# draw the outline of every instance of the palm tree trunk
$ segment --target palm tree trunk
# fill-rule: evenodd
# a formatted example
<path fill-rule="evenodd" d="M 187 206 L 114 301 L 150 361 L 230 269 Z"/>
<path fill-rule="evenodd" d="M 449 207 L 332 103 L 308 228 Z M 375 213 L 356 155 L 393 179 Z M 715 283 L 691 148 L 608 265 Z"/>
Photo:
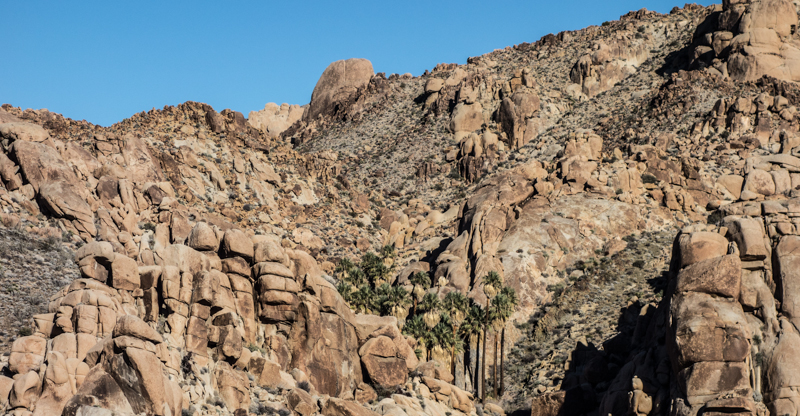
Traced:
<path fill-rule="evenodd" d="M 500 386 L 499 393 L 502 397 L 504 390 L 504 353 L 505 331 L 505 326 L 504 326 L 501 334 L 500 353 Z"/>
<path fill-rule="evenodd" d="M 498 351 L 497 346 L 499 342 L 499 333 L 495 330 L 494 351 L 494 355 L 493 378 L 493 388 L 494 398 L 498 400 L 498 389 L 497 378 L 498 356 Z"/>
<path fill-rule="evenodd" d="M 473 382 L 474 393 L 476 398 L 480 397 L 481 390 L 480 387 L 480 379 L 481 357 L 481 338 L 479 335 L 476 340 L 476 353 L 475 368 Z"/>
<path fill-rule="evenodd" d="M 453 380 L 453 384 L 454 386 L 456 382 L 455 379 L 456 375 L 455 358 L 455 345 L 451 346 L 451 371 L 454 379 Z"/>
<path fill-rule="evenodd" d="M 483 350 L 482 352 L 483 360 L 481 364 L 481 373 L 480 378 L 481 390 L 480 388 L 481 394 L 481 402 L 485 401 L 486 377 L 486 331 L 484 331 L 483 340 Z"/>
<path fill-rule="evenodd" d="M 471 359 L 472 347 L 471 342 L 468 338 L 465 344 L 464 351 L 462 351 L 463 367 L 463 386 L 456 386 L 461 388 L 467 392 L 468 378 L 468 367 L 471 363 Z"/>
<path fill-rule="evenodd" d="M 485 401 L 486 383 L 486 339 L 488 328 L 488 310 L 486 316 L 485 328 L 483 332 L 483 363 L 481 373 L 481 401 L 483 402 Z"/>
<path fill-rule="evenodd" d="M 452 347 L 451 348 L 451 369 L 453 377 L 453 383 L 455 386 L 456 380 L 455 381 L 456 376 L 456 369 L 455 348 L 455 344 L 457 340 L 457 327 L 453 325 L 453 337 L 454 335 L 453 342 L 454 342 Z"/>

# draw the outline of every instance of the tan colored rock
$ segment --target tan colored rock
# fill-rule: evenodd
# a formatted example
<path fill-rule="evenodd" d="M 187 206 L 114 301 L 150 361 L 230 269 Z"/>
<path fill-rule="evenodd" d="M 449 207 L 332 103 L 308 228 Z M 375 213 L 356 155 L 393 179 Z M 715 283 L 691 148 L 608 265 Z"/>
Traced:
<path fill-rule="evenodd" d="M 372 338 L 380 336 L 385 336 L 391 338 L 397 350 L 397 357 L 405 360 L 408 371 L 415 369 L 419 364 L 419 360 L 414 352 L 414 349 L 409 344 L 407 340 L 396 325 L 385 325 L 368 336 Z"/>
<path fill-rule="evenodd" d="M 303 246 L 313 250 L 317 250 L 322 248 L 326 245 L 323 240 L 315 235 L 312 231 L 302 227 L 299 227 L 294 229 L 292 233 L 293 239 L 296 243 Z"/>
<path fill-rule="evenodd" d="M 250 277 L 251 273 L 251 269 L 249 264 L 244 258 L 240 257 L 233 257 L 221 260 L 221 272 L 228 274 L 234 274 L 245 277 Z"/>
<path fill-rule="evenodd" d="M 310 416 L 318 411 L 318 407 L 315 401 L 309 393 L 304 390 L 299 388 L 294 388 L 286 396 L 289 408 L 298 414 L 304 416 Z"/>
<path fill-rule="evenodd" d="M 378 396 L 374 389 L 369 384 L 363 383 L 359 383 L 354 394 L 355 401 L 362 404 L 366 404 L 377 399 Z"/>
<path fill-rule="evenodd" d="M 758 169 L 753 169 L 747 176 L 745 180 L 744 186 L 742 191 L 749 191 L 756 194 L 768 196 L 774 194 L 776 189 L 772 175 L 768 172 Z"/>
<path fill-rule="evenodd" d="M 277 138 L 284 131 L 296 122 L 302 119 L 304 109 L 298 105 L 281 104 L 280 106 L 274 103 L 267 103 L 263 109 L 258 111 L 251 111 L 248 115 L 248 124 L 255 128 L 264 132 L 271 138 Z"/>
<path fill-rule="evenodd" d="M 766 75 L 784 80 L 795 81 L 800 80 L 800 73 L 798 66 L 800 62 L 800 51 L 797 44 L 788 38 L 799 23 L 793 2 L 786 0 L 764 0 L 748 3 L 738 25 L 738 34 L 730 42 L 730 54 L 727 67 L 728 72 L 733 79 L 739 81 L 753 81 Z"/>
<path fill-rule="evenodd" d="M 187 246 L 178 244 L 172 244 L 165 248 L 160 255 L 162 259 L 161 266 L 176 266 L 181 273 L 189 273 L 193 276 L 201 271 L 206 271 L 210 269 L 210 264 L 208 258 L 201 253 Z"/>
<path fill-rule="evenodd" d="M 385 388 L 400 385 L 405 383 L 408 371 L 405 361 L 397 357 L 398 352 L 393 340 L 386 336 L 379 336 L 368 340 L 359 350 L 359 354 L 363 365 L 369 378 L 375 383 Z"/>
<path fill-rule="evenodd" d="M 156 415 L 164 415 L 164 405 L 167 404 L 167 395 L 172 392 L 167 392 L 161 363 L 157 357 L 153 353 L 136 348 L 125 348 L 125 354 L 129 360 L 131 368 L 137 372 L 139 385 L 143 396 L 150 406 L 149 406 Z"/>
<path fill-rule="evenodd" d="M 76 416 L 79 410 L 86 402 L 91 403 L 95 406 L 122 414 L 135 414 L 123 391 L 112 376 L 105 371 L 101 366 L 95 366 L 88 374 L 75 395 L 67 401 L 62 415 L 69 416 Z"/>
<path fill-rule="evenodd" d="M 359 344 L 353 325 L 354 317 L 334 288 L 329 292 L 327 288 L 333 285 L 328 284 L 320 293 L 320 305 L 305 301 L 298 304 L 296 322 L 288 340 L 290 345 L 316 345 L 320 348 L 307 349 L 295 348 L 292 352 L 291 361 L 287 368 L 298 368 L 309 376 L 311 382 L 320 393 L 338 397 L 351 397 L 358 383 L 362 381 L 361 363 L 357 352 Z M 331 297 L 338 298 L 342 308 L 331 305 Z M 337 348 L 326 348 L 334 345 Z"/>
<path fill-rule="evenodd" d="M 678 275 L 677 290 L 683 292 L 697 292 L 738 299 L 740 295 L 742 274 L 740 258 L 734 254 L 720 257 L 715 257 L 695 263 L 683 269 Z"/>
<path fill-rule="evenodd" d="M 96 228 L 94 224 L 94 216 L 90 206 L 78 192 L 78 188 L 67 182 L 49 182 L 41 184 L 39 191 L 41 206 L 57 217 L 77 221 L 81 227 L 80 231 L 84 231 L 92 236 L 96 234 Z"/>
<path fill-rule="evenodd" d="M 187 245 L 192 248 L 199 251 L 216 251 L 219 247 L 219 241 L 213 229 L 205 222 L 198 222 L 192 229 L 188 238 Z"/>
<path fill-rule="evenodd" d="M 378 413 L 365 408 L 355 402 L 331 397 L 324 402 L 320 413 L 325 416 L 378 416 Z"/>
<path fill-rule="evenodd" d="M 765 385 L 769 387 L 769 391 L 773 394 L 768 394 L 764 401 L 768 402 L 772 399 L 779 399 L 784 395 L 780 393 L 795 388 L 800 382 L 800 368 L 796 359 L 797 356 L 800 352 L 800 335 L 797 330 L 788 325 L 785 332 L 781 333 L 777 344 L 773 350 L 771 360 L 765 364 L 766 368 L 765 377 Z M 773 407 L 780 407 L 780 403 L 776 403 Z"/>
<path fill-rule="evenodd" d="M 35 336 L 19 337 L 12 345 L 8 363 L 8 367 L 11 372 L 19 374 L 24 374 L 33 371 L 37 371 L 43 362 L 48 341 L 43 338 Z"/>
<path fill-rule="evenodd" d="M 75 307 L 73 311 L 73 327 L 77 333 L 83 333 L 92 335 L 96 334 L 98 318 L 99 313 L 97 307 L 92 305 L 80 304 Z"/>
<path fill-rule="evenodd" d="M 186 350 L 192 352 L 204 357 L 208 356 L 208 330 L 205 321 L 193 315 L 189 320 L 186 331 Z"/>
<path fill-rule="evenodd" d="M 28 371 L 30 372 L 21 373 L 19 377 L 15 379 L 12 389 L 10 393 L 8 402 L 11 407 L 19 407 L 32 410 L 41 393 L 41 381 L 37 373 L 33 371 Z"/>
<path fill-rule="evenodd" d="M 13 142 L 17 140 L 33 142 L 42 142 L 49 139 L 49 135 L 45 129 L 38 125 L 24 122 L 9 122 L 0 124 L 0 138 L 2 138 Z"/>
<path fill-rule="evenodd" d="M 342 60 L 331 63 L 325 70 L 318 81 L 312 94 L 311 100 L 303 116 L 303 120 L 309 122 L 321 115 L 328 115 L 334 110 L 336 105 L 349 99 L 361 88 L 367 85 L 374 74 L 371 62 L 365 59 L 350 58 L 352 59 Z"/>
<path fill-rule="evenodd" d="M 227 409 L 247 409 L 250 403 L 249 386 L 249 381 L 245 374 L 237 370 L 234 370 L 226 361 L 221 361 L 217 363 L 214 373 L 215 386 L 226 405 Z"/>
<path fill-rule="evenodd" d="M 109 265 L 114 261 L 116 254 L 111 243 L 105 242 L 93 241 L 81 246 L 76 252 L 75 258 L 76 262 L 79 262 L 83 259 L 89 257 L 93 257 L 103 264 Z"/>
<path fill-rule="evenodd" d="M 283 265 L 279 263 L 269 262 L 261 262 L 263 263 L 258 263 L 253 267 L 253 271 L 256 276 L 265 276 L 269 275 L 274 276 L 278 276 L 292 279 L 294 278 L 294 274 L 290 269 Z"/>
<path fill-rule="evenodd" d="M 266 239 L 255 244 L 254 263 L 273 262 L 280 263 L 284 261 L 285 252 L 278 242 L 271 239 Z"/>
<path fill-rule="evenodd" d="M 217 348 L 221 355 L 236 361 L 241 356 L 243 347 L 243 340 L 241 334 L 231 325 L 220 328 L 220 336 Z"/>
<path fill-rule="evenodd" d="M 135 260 L 124 256 L 116 256 L 114 261 L 111 265 L 111 286 L 117 289 L 132 291 L 140 288 L 140 277 L 138 271 L 138 266 Z"/>
<path fill-rule="evenodd" d="M 457 139 L 460 139 L 459 133 L 468 133 L 480 129 L 484 123 L 482 107 L 480 103 L 468 104 L 460 103 L 454 108 L 450 124 L 450 128 L 452 132 L 456 133 Z"/>
<path fill-rule="evenodd" d="M 675 339 L 670 341 L 670 346 L 677 359 L 677 364 L 682 368 L 695 363 L 710 361 L 744 362 L 750 351 L 749 340 L 750 336 L 742 307 L 736 300 L 728 300 L 705 294 L 689 292 L 678 296 L 673 302 L 671 313 L 675 330 Z"/>
<path fill-rule="evenodd" d="M 697 232 L 689 234 L 682 234 L 679 238 L 679 243 L 681 258 L 681 266 L 685 267 L 698 262 L 726 255 L 728 250 L 728 242 L 726 238 L 718 233 L 708 232 Z"/>
<path fill-rule="evenodd" d="M 793 322 L 799 322 L 800 314 L 800 237 L 796 236 L 783 236 L 775 249 L 775 267 L 776 285 L 775 296 L 780 302 L 780 310 Z"/>
<path fill-rule="evenodd" d="M 244 258 L 249 261 L 253 259 L 254 255 L 254 245 L 248 236 L 240 230 L 235 229 L 231 229 L 225 232 L 220 248 L 221 254 L 225 257 L 232 257 L 239 256 Z"/>
<path fill-rule="evenodd" d="M 72 333 L 62 333 L 52 339 L 51 344 L 51 351 L 59 352 L 64 355 L 65 358 L 73 358 L 77 357 L 77 341 L 76 334 Z"/>
<path fill-rule="evenodd" d="M 273 388 L 278 386 L 281 381 L 281 374 L 280 376 L 281 366 L 277 363 L 268 359 L 260 357 L 252 357 L 248 366 L 249 370 L 256 376 L 256 380 L 259 386 Z"/>
<path fill-rule="evenodd" d="M 738 175 L 722 175 L 717 179 L 717 183 L 724 187 L 724 189 L 732 195 L 735 200 L 739 199 L 741 194 L 744 182 L 744 178 Z"/>
<path fill-rule="evenodd" d="M 761 219 L 751 218 L 726 218 L 723 224 L 727 227 L 729 238 L 737 244 L 742 260 L 758 260 L 766 258 L 769 254 L 768 246 L 769 242 L 765 239 L 764 227 Z"/>
<path fill-rule="evenodd" d="M 4 406 L 8 403 L 8 399 L 14 384 L 14 379 L 4 376 L 0 376 L 0 406 Z"/>
<path fill-rule="evenodd" d="M 440 78 L 435 78 L 431 77 L 426 81 L 425 88 L 425 93 L 432 93 L 441 91 L 444 86 L 444 80 Z"/>
<path fill-rule="evenodd" d="M 162 336 L 154 329 L 142 320 L 136 316 L 130 315 L 123 315 L 118 319 L 113 331 L 113 337 L 130 336 L 158 344 L 164 342 Z"/>
<path fill-rule="evenodd" d="M 526 144 L 525 138 L 531 135 L 525 136 L 528 125 L 528 121 L 532 117 L 539 111 L 540 105 L 539 97 L 535 93 L 518 91 L 511 96 L 504 98 L 498 111 L 498 116 L 500 123 L 508 138 L 510 147 L 517 149 Z"/>
<path fill-rule="evenodd" d="M 25 180 L 33 186 L 34 190 L 38 193 L 43 185 L 53 183 L 66 183 L 65 187 L 71 187 L 78 183 L 77 179 L 73 171 L 65 162 L 56 150 L 42 143 L 37 143 L 25 141 L 15 141 L 11 147 L 11 153 L 20 166 L 20 171 Z M 54 195 L 58 193 L 57 190 L 52 190 Z"/>
<path fill-rule="evenodd" d="M 708 399 L 718 395 L 728 393 L 747 397 L 753 394 L 749 384 L 750 372 L 747 364 L 743 362 L 727 362 L 713 361 L 711 362 L 698 362 L 680 372 L 678 376 L 686 381 L 680 385 L 688 397 L 689 404 L 704 404 Z"/>

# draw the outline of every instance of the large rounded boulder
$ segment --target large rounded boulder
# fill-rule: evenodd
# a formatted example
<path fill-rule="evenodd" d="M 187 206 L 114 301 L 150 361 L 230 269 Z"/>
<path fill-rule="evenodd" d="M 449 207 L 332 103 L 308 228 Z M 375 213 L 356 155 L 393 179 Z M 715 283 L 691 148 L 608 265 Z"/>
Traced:
<path fill-rule="evenodd" d="M 327 67 L 318 81 L 313 91 L 310 103 L 303 117 L 307 122 L 321 115 L 327 115 L 335 111 L 337 104 L 347 100 L 359 89 L 367 85 L 374 74 L 373 66 L 369 60 L 357 58 L 335 61 Z"/>

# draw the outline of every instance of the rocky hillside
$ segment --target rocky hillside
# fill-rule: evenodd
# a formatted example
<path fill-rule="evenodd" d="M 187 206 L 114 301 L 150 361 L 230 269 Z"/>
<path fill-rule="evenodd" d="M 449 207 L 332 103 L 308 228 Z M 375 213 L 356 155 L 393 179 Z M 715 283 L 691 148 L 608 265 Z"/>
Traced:
<path fill-rule="evenodd" d="M 337 61 L 323 72 L 307 106 L 269 104 L 247 115 L 192 102 L 141 113 L 106 128 L 48 112 L 3 105 L 0 114 L 0 216 L 6 229 L 0 233 L 4 357 L 0 382 L 0 405 L 13 415 L 390 414 L 470 414 L 597 415 L 798 414 L 791 365 L 797 331 L 793 323 L 794 244 L 800 185 L 799 47 L 797 5 L 787 0 L 755 0 L 704 7 L 689 5 L 665 15 L 642 10 L 578 31 L 564 32 L 469 59 L 466 65 L 440 64 L 420 76 L 375 74 L 368 59 Z"/>

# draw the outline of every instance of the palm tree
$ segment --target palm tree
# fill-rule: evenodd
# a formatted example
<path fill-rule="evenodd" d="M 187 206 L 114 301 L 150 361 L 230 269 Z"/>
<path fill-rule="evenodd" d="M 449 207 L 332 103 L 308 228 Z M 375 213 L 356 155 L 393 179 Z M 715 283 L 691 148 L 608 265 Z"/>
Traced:
<path fill-rule="evenodd" d="M 352 291 L 353 287 L 348 283 L 342 280 L 337 286 L 338 291 L 346 303 L 350 304 L 352 300 Z"/>
<path fill-rule="evenodd" d="M 423 318 L 429 329 L 432 329 L 440 320 L 441 301 L 435 293 L 426 293 L 419 306 L 424 313 Z"/>
<path fill-rule="evenodd" d="M 347 280 L 351 271 L 357 267 L 350 260 L 346 258 L 342 258 L 339 263 L 336 267 L 334 271 L 334 275 L 336 276 L 338 280 L 343 281 Z"/>
<path fill-rule="evenodd" d="M 454 339 L 459 339 L 457 333 L 467 314 L 469 305 L 468 298 L 459 292 L 453 291 L 446 295 L 442 303 L 444 312 L 448 315 L 452 328 L 452 334 Z M 451 347 L 451 370 L 454 380 L 456 375 L 455 348 L 455 343 Z"/>
<path fill-rule="evenodd" d="M 485 319 L 485 328 L 483 334 L 483 362 L 481 382 L 482 386 L 482 396 L 481 400 L 485 402 L 486 388 L 486 338 L 489 326 L 490 316 L 492 313 L 492 308 L 491 306 L 492 300 L 497 294 L 502 286 L 503 280 L 501 276 L 496 271 L 491 271 L 482 279 L 484 292 L 487 297 L 487 307 L 484 315 Z"/>
<path fill-rule="evenodd" d="M 382 301 L 381 309 L 383 315 L 390 315 L 396 317 L 401 328 L 403 325 L 408 314 L 408 310 L 407 308 L 411 302 L 406 289 L 401 286 L 396 286 L 390 288 Z"/>
<path fill-rule="evenodd" d="M 459 329 L 461 337 L 469 341 L 468 345 L 476 344 L 476 358 L 474 370 L 474 378 L 472 384 L 476 398 L 479 392 L 478 385 L 479 387 L 480 351 L 480 337 L 484 329 L 484 310 L 480 304 L 476 303 L 470 299 L 470 307 L 465 319 Z M 467 360 L 465 358 L 465 376 L 466 374 L 466 364 Z"/>
<path fill-rule="evenodd" d="M 429 330 L 429 334 L 426 335 L 430 339 L 434 327 L 440 322 L 441 318 L 440 312 L 441 306 L 441 302 L 437 295 L 433 293 L 427 293 L 423 298 L 419 306 L 421 310 L 425 312 L 422 316 L 423 321 Z M 427 349 L 427 360 L 430 360 L 431 354 L 430 349 Z"/>
<path fill-rule="evenodd" d="M 421 343 L 422 340 L 429 331 L 428 327 L 424 322 L 421 315 L 416 315 L 407 321 L 402 330 L 403 334 L 412 336 Z M 414 351 L 418 358 L 421 358 L 421 352 L 418 348 Z"/>
<path fill-rule="evenodd" d="M 362 260 L 359 264 L 369 282 L 376 287 L 387 281 L 389 276 L 391 273 L 391 269 L 385 265 L 383 258 L 370 251 L 362 256 Z"/>
<path fill-rule="evenodd" d="M 362 285 L 359 289 L 351 294 L 351 305 L 356 312 L 368 313 L 374 302 L 374 294 L 371 288 L 367 285 Z"/>
<path fill-rule="evenodd" d="M 394 249 L 394 246 L 386 244 L 381 250 L 380 256 L 384 262 L 388 267 L 393 268 L 394 266 L 394 262 L 397 256 Z"/>
<path fill-rule="evenodd" d="M 503 325 L 502 312 L 506 306 L 506 301 L 505 297 L 502 293 L 498 293 L 491 301 L 489 316 L 489 322 L 494 333 L 494 341 L 493 345 L 494 351 L 494 358 L 492 375 L 493 379 L 493 397 L 498 398 L 497 370 L 498 364 L 498 351 L 499 335 L 502 330 Z"/>
<path fill-rule="evenodd" d="M 499 394 L 502 395 L 504 390 L 504 353 L 505 331 L 505 322 L 511 317 L 515 311 L 518 303 L 516 292 L 512 287 L 503 287 L 499 296 L 498 297 L 502 296 L 503 300 L 503 307 L 501 310 L 501 315 L 503 323 L 500 347 L 500 383 Z"/>
<path fill-rule="evenodd" d="M 500 336 L 502 332 L 504 338 L 505 325 L 507 320 L 514 312 L 518 301 L 515 290 L 510 287 L 503 287 L 497 295 L 493 298 L 490 318 L 491 324 L 494 330 L 495 338 L 494 342 L 495 350 L 493 374 L 493 389 L 495 397 L 498 398 L 498 394 L 502 394 L 503 386 L 502 386 L 504 374 L 502 368 L 503 354 L 502 350 L 503 346 L 500 341 Z M 500 364 L 501 368 L 500 373 L 500 387 L 497 380 L 498 357 L 498 352 L 500 355 Z"/>
<path fill-rule="evenodd" d="M 412 275 L 409 280 L 413 287 L 413 294 L 414 314 L 417 314 L 417 309 L 418 301 L 422 299 L 426 292 L 431 286 L 431 281 L 427 273 L 423 272 L 417 272 Z"/>
<path fill-rule="evenodd" d="M 445 349 L 452 349 L 456 347 L 457 342 L 453 332 L 452 331 L 452 326 L 449 317 L 444 312 L 441 315 L 440 321 L 430 332 L 432 333 L 432 337 L 435 341 L 432 349 L 439 355 L 443 354 Z"/>

